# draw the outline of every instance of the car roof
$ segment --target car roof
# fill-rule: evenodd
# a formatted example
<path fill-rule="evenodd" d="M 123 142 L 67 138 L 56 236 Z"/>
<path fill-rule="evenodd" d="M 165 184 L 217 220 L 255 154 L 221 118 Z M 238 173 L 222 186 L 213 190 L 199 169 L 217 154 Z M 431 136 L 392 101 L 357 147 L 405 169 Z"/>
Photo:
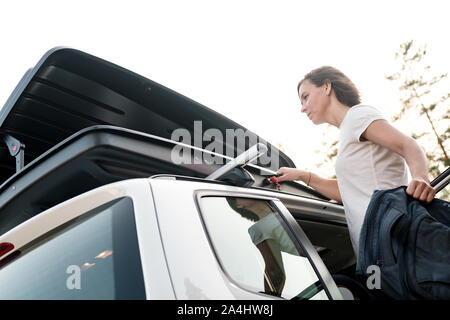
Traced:
<path fill-rule="evenodd" d="M 15 226 L 35 215 L 73 197 L 93 189 L 113 182 L 135 178 L 143 178 L 162 173 L 201 178 L 205 178 L 222 165 L 214 163 L 207 163 L 202 155 L 202 164 L 194 163 L 195 152 L 190 152 L 191 162 L 182 164 L 174 164 L 171 158 L 174 146 L 184 144 L 171 140 L 128 129 L 111 126 L 95 126 L 81 130 L 50 149 L 28 164 L 21 170 L 6 180 L 0 187 L 0 234 L 6 232 Z M 244 168 L 253 175 L 255 181 L 254 186 L 258 186 L 267 190 L 274 187 L 262 183 L 267 176 L 274 175 L 273 171 L 248 163 Z M 284 192 L 319 199 L 327 199 L 315 191 L 295 182 L 288 182 L 283 185 Z M 212 152 L 187 145 L 183 145 L 188 149 L 202 153 Z M 228 158 L 226 156 L 214 154 L 218 157 Z"/>

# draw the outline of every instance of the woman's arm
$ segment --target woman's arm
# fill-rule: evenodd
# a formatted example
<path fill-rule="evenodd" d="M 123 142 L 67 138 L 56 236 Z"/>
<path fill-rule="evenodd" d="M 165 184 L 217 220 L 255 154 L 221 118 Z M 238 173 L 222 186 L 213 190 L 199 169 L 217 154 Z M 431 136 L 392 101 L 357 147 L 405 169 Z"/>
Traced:
<path fill-rule="evenodd" d="M 264 284 L 265 292 L 271 294 L 275 294 L 280 297 L 283 290 L 286 278 L 285 274 L 282 260 L 281 253 L 278 246 L 273 243 L 270 246 L 269 241 L 273 242 L 273 239 L 268 239 L 256 245 L 263 257 L 265 263 L 264 280 Z"/>
<path fill-rule="evenodd" d="M 341 197 L 336 179 L 325 179 L 313 173 L 303 170 L 285 167 L 281 167 L 277 172 L 280 176 L 278 177 L 278 181 L 300 180 L 304 182 L 309 186 L 313 188 L 325 196 L 342 203 Z"/>
<path fill-rule="evenodd" d="M 431 202 L 434 197 L 435 193 L 434 189 L 430 185 L 430 181 L 428 177 L 428 170 L 426 157 L 423 151 L 414 139 L 404 134 L 391 125 L 385 120 L 374 120 L 363 133 L 361 137 L 387 148 L 403 157 L 409 167 L 412 179 L 409 184 L 406 190 L 407 194 L 422 201 Z"/>

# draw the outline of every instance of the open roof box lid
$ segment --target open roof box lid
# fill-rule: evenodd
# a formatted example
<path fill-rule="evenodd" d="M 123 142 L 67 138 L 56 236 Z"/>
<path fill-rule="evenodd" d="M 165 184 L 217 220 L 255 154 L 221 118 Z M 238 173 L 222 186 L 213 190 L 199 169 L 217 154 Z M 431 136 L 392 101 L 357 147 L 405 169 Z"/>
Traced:
<path fill-rule="evenodd" d="M 254 138 L 246 141 L 265 141 L 237 123 L 214 111 L 157 83 L 109 62 L 80 51 L 68 48 L 54 48 L 46 53 L 33 69 L 28 70 L 7 101 L 0 113 L 0 133 L 12 136 L 25 145 L 25 164 L 29 163 L 54 146 L 73 134 L 85 128 L 97 125 L 110 125 L 134 130 L 170 139 L 173 131 L 180 128 L 187 129 L 194 138 L 194 121 L 202 121 L 202 131 L 216 127 L 226 138 L 226 129 L 241 129 L 248 132 Z M 15 159 L 11 157 L 5 144 L 0 144 L 0 185 L 16 172 Z M 265 143 L 270 151 L 278 150 L 280 166 L 296 167 L 289 157 L 269 143 Z M 243 150 L 237 150 L 235 145 L 226 145 L 227 141 L 223 141 L 224 151 L 229 148 L 236 150 L 234 156 L 251 147 L 247 144 Z M 202 141 L 202 149 L 211 142 Z M 263 163 L 257 162 L 259 166 L 265 167 Z"/>
<path fill-rule="evenodd" d="M 9 98 L 0 114 L 0 133 L 3 137 L 9 135 L 19 140 L 25 147 L 25 167 L 16 172 L 15 159 L 11 155 L 5 143 L 0 143 L 0 234 L 44 210 L 81 193 L 111 182 L 163 173 L 204 178 L 218 168 L 218 164 L 202 164 L 178 165 L 171 162 L 171 149 L 180 143 L 170 140 L 172 131 L 179 128 L 186 128 L 194 137 L 194 121 L 202 120 L 203 130 L 216 127 L 226 138 L 225 129 L 246 129 L 233 121 L 171 90 L 116 65 L 76 50 L 64 48 L 55 48 L 46 53 L 35 67 L 26 73 Z M 326 199 L 317 192 L 298 183 L 286 182 L 283 188 L 284 192 L 321 199 Z M 258 163 L 244 166 L 255 178 L 254 187 L 271 188 L 262 184 L 262 179 L 274 172 L 264 169 L 264 164 Z M 280 166 L 296 167 L 291 159 L 268 143 L 269 150 L 278 150 Z M 244 150 L 237 150 L 232 144 L 236 156 Z M 259 137 L 251 133 L 259 141 Z"/>

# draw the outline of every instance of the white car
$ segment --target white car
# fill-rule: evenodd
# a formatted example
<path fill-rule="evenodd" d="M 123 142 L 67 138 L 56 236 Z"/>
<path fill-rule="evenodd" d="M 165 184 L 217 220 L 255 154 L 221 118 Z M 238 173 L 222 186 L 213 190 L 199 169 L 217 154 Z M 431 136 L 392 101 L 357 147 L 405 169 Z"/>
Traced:
<path fill-rule="evenodd" d="M 260 138 L 227 118 L 150 80 L 103 60 L 73 49 L 57 48 L 49 51 L 33 69 L 29 70 L 8 99 L 0 115 L 0 135 L 5 144 L 0 153 L 0 299 L 326 299 L 366 299 L 376 297 L 354 273 L 356 262 L 349 237 L 343 207 L 300 183 L 284 181 L 279 188 L 266 180 L 276 172 L 260 159 L 249 159 L 222 172 L 240 153 L 252 147 L 250 141 Z M 192 145 L 172 139 L 174 130 L 183 128 L 195 137 L 198 120 L 205 130 L 214 129 L 223 139 L 219 142 L 233 150 L 233 156 L 209 150 L 207 141 Z M 280 166 L 296 167 L 288 156 L 267 143 L 266 147 Z M 243 149 L 224 139 L 229 129 L 247 133 Z M 189 151 L 187 162 L 174 163 L 172 151 L 179 147 Z M 449 169 L 435 183 L 440 191 L 448 184 Z M 223 164 L 207 162 L 213 156 Z"/>

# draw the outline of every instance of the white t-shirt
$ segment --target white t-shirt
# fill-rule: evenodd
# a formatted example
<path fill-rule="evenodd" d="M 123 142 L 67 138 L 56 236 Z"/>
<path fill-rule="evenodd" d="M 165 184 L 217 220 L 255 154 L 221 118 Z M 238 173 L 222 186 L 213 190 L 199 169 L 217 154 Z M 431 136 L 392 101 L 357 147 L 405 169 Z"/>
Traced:
<path fill-rule="evenodd" d="M 336 162 L 336 173 L 339 189 L 344 207 L 347 222 L 353 247 L 357 256 L 359 247 L 359 237 L 365 215 L 371 196 L 376 189 L 380 190 L 394 188 L 403 185 L 408 185 L 408 174 L 405 160 L 398 154 L 368 140 L 360 141 L 360 136 L 374 120 L 385 119 L 380 112 L 373 107 L 365 105 L 357 105 L 350 108 L 346 114 L 340 126 L 340 136 L 339 149 Z"/>

